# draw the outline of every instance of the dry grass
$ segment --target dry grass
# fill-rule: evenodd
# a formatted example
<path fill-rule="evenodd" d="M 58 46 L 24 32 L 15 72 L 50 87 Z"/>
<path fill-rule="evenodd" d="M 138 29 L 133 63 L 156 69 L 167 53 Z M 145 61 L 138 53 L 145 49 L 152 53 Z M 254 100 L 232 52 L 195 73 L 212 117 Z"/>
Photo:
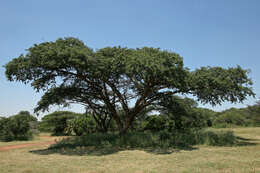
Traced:
<path fill-rule="evenodd" d="M 0 140 L 0 147 L 2 146 L 15 145 L 20 144 L 35 143 L 41 142 L 52 141 L 56 139 L 57 140 L 62 137 L 54 137 L 50 136 L 50 133 L 42 133 L 36 136 L 34 136 L 33 140 L 29 141 L 17 141 L 5 142 L 1 142 Z"/>
<path fill-rule="evenodd" d="M 0 152 L 0 172 L 3 173 L 9 172 L 38 173 L 63 173 L 67 172 L 86 173 L 88 172 L 95 173 L 115 172 L 130 173 L 138 172 L 136 173 L 160 172 L 164 173 L 168 172 L 187 173 L 193 172 L 204 173 L 216 172 L 227 173 L 251 173 L 260 172 L 260 128 L 238 128 L 232 129 L 238 137 L 241 137 L 242 142 L 241 146 L 231 147 L 220 147 L 194 146 L 194 150 L 182 150 L 170 152 L 164 152 L 137 150 L 126 150 L 122 151 L 118 150 L 106 151 L 106 148 L 102 151 L 96 151 L 93 149 L 79 148 L 69 151 L 52 151 L 44 150 L 45 146 L 12 150 L 4 152 Z M 38 141 L 43 139 L 39 138 Z"/>

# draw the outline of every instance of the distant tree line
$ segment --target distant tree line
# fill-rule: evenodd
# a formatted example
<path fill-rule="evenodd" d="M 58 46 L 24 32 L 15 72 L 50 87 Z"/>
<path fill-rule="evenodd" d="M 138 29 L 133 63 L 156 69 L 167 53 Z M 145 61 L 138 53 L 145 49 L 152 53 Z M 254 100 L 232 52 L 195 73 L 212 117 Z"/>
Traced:
<path fill-rule="evenodd" d="M 258 102 L 254 105 L 243 108 L 233 108 L 220 112 L 216 112 L 212 110 L 198 107 L 197 102 L 192 99 L 174 96 L 149 107 L 140 113 L 141 115 L 137 116 L 130 128 L 130 132 L 157 132 L 166 131 L 170 133 L 176 133 L 188 131 L 194 129 L 200 129 L 210 127 L 223 128 L 227 127 L 256 126 L 260 126 L 260 102 Z M 74 135 L 79 136 L 96 133 L 118 133 L 117 123 L 112 119 L 104 119 L 104 123 L 98 122 L 99 119 L 95 119 L 91 112 L 81 113 L 76 113 L 68 111 L 58 111 L 45 115 L 40 122 L 27 111 L 22 111 L 17 114 L 9 117 L 0 117 L 0 141 L 24 140 L 28 140 L 32 139 L 33 135 L 39 132 L 49 132 L 53 135 Z M 106 117 L 105 115 L 99 115 L 101 116 Z"/>
<path fill-rule="evenodd" d="M 158 103 L 157 106 L 147 108 L 142 114 L 135 119 L 130 129 L 131 132 L 158 132 L 162 131 L 175 132 L 184 132 L 193 129 L 200 129 L 210 127 L 220 128 L 242 126 L 260 126 L 260 104 L 258 103 L 252 106 L 249 106 L 245 108 L 233 108 L 220 112 L 216 112 L 212 110 L 198 107 L 197 103 L 193 99 L 177 97 L 175 97 L 166 101 Z M 118 132 L 117 125 L 114 120 L 110 120 L 104 128 L 94 119 L 90 112 L 82 114 L 65 111 L 57 111 L 43 117 L 39 127 L 40 130 L 50 132 L 54 135 L 73 135 L 80 136 L 85 134 L 96 133 Z"/>
<path fill-rule="evenodd" d="M 216 127 L 220 127 L 224 128 L 225 127 L 244 126 L 260 126 L 260 106 L 259 101 L 258 103 L 252 106 L 249 106 L 245 108 L 232 108 L 221 112 L 216 114 L 216 116 L 213 122 L 213 126 Z"/>

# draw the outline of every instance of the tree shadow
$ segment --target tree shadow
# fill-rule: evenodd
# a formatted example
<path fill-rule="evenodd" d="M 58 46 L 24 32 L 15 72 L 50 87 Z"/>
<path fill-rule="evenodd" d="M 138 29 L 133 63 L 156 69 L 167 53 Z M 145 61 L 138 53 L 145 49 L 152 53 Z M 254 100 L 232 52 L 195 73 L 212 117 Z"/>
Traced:
<path fill-rule="evenodd" d="M 175 147 L 177 148 L 170 147 L 172 148 L 165 147 L 161 148 L 157 147 L 141 148 L 140 147 L 134 148 L 130 148 L 110 147 L 85 147 L 67 148 L 63 148 L 55 149 L 51 148 L 35 150 L 28 151 L 31 153 L 41 155 L 45 155 L 56 154 L 67 155 L 74 156 L 72 155 L 82 156 L 86 155 L 93 156 L 101 156 L 113 154 L 117 153 L 121 151 L 131 151 L 135 150 L 144 151 L 148 153 L 159 155 L 166 154 L 171 154 L 175 152 L 180 152 L 181 150 L 185 150 L 189 151 L 198 149 L 199 148 L 188 146 L 184 146 L 186 147 Z"/>
<path fill-rule="evenodd" d="M 259 139 L 254 139 L 246 138 L 238 136 L 236 136 L 236 146 L 253 146 L 258 145 L 260 144 L 253 141 L 260 141 Z"/>
<path fill-rule="evenodd" d="M 153 148 L 141 149 L 144 151 L 148 153 L 161 155 L 164 154 L 170 154 L 180 152 L 181 150 L 190 151 L 194 150 L 198 150 L 200 148 L 189 146 L 181 146 L 183 147 L 177 146 L 179 147 L 163 148 Z"/>
<path fill-rule="evenodd" d="M 157 147 L 125 147 L 119 147 L 111 145 L 99 146 L 98 147 L 92 146 L 78 146 L 78 144 L 76 140 L 75 142 L 70 145 L 62 147 L 55 147 L 55 145 L 61 143 L 65 140 L 69 141 L 69 139 L 65 139 L 62 141 L 60 141 L 46 149 L 32 150 L 28 152 L 30 152 L 34 154 L 43 155 L 58 154 L 65 155 L 69 155 L 74 156 L 72 155 L 82 156 L 86 155 L 93 156 L 101 156 L 113 154 L 117 153 L 121 151 L 131 151 L 135 150 L 144 151 L 148 153 L 159 155 L 176 153 L 181 151 L 182 150 L 190 151 L 194 150 L 198 150 L 200 148 L 189 145 L 181 146 L 169 147 L 165 146 Z M 260 143 L 255 141 L 259 141 L 259 139 L 252 139 L 236 136 L 236 140 L 232 147 L 247 146 L 251 146 L 260 145 Z"/>
<path fill-rule="evenodd" d="M 53 149 L 49 148 L 45 149 L 34 150 L 28 151 L 34 154 L 45 155 L 55 154 L 68 155 L 73 155 L 82 156 L 86 155 L 95 156 L 102 156 L 116 153 L 123 150 L 116 148 L 111 148 L 113 147 L 106 148 L 88 147 L 78 147 L 74 148 L 65 148 Z"/>
<path fill-rule="evenodd" d="M 236 136 L 237 141 L 238 140 L 249 141 L 260 141 L 260 139 L 254 139 L 246 138 L 238 136 Z"/>

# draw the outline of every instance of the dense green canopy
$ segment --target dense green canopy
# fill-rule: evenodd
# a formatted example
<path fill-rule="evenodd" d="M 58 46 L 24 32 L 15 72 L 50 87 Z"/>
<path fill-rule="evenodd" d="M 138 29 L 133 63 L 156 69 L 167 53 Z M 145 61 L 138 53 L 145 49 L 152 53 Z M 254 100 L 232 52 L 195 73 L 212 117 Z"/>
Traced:
<path fill-rule="evenodd" d="M 121 132 L 126 132 L 134 120 L 143 109 L 163 98 L 179 94 L 190 94 L 197 97 L 197 99 L 203 103 L 209 103 L 213 105 L 220 104 L 224 101 L 237 102 L 241 102 L 245 100 L 247 96 L 254 96 L 251 86 L 252 82 L 247 75 L 248 71 L 240 67 L 224 69 L 220 67 L 203 67 L 192 72 L 188 68 L 184 67 L 183 60 L 178 54 L 156 48 L 146 47 L 133 49 L 118 47 L 107 47 L 95 51 L 86 46 L 83 42 L 75 38 L 58 39 L 54 42 L 45 42 L 40 44 L 36 44 L 27 50 L 27 54 L 14 59 L 5 65 L 7 78 L 11 81 L 20 81 L 26 83 L 30 82 L 33 88 L 37 91 L 41 90 L 45 92 L 34 111 L 47 111 L 50 105 L 62 105 L 66 106 L 71 103 L 79 103 L 84 105 L 98 117 L 102 112 L 112 117 L 116 122 Z M 123 110 L 124 116 L 119 115 L 118 110 Z"/>

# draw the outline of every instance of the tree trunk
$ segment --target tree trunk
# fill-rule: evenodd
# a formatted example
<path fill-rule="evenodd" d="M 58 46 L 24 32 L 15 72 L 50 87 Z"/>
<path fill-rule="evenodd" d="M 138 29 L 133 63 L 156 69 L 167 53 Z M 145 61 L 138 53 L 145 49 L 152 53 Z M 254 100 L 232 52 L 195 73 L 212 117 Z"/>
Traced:
<path fill-rule="evenodd" d="M 136 115 L 129 115 L 127 116 L 131 116 L 126 118 L 124 123 L 124 127 L 120 129 L 119 130 L 120 135 L 124 135 L 127 134 L 128 131 L 131 126 Z"/>
<path fill-rule="evenodd" d="M 126 135 L 128 133 L 128 129 L 130 128 L 124 128 L 119 130 L 119 135 L 122 136 Z"/>

